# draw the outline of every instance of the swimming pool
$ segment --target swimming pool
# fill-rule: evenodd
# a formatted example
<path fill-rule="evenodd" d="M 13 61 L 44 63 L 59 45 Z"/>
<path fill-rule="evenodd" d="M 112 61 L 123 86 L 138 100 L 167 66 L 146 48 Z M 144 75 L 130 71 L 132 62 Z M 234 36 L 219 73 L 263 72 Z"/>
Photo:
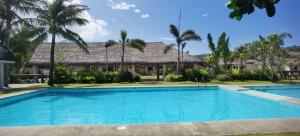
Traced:
<path fill-rule="evenodd" d="M 49 89 L 38 92 L 15 97 L 8 98 L 0 100 L 0 126 L 26 126 L 49 125 L 78 125 L 113 124 L 132 124 L 155 123 L 186 122 L 216 121 L 221 120 L 255 119 L 262 118 L 296 118 L 300 117 L 300 106 L 291 104 L 263 99 L 232 91 L 217 87 L 154 87 L 152 88 L 118 88 L 96 89 Z"/>
<path fill-rule="evenodd" d="M 275 94 L 280 95 L 291 97 L 297 98 L 300 99 L 300 85 L 275 85 L 273 86 L 247 86 L 247 88 L 251 88 L 250 89 L 264 92 L 271 93 Z"/>

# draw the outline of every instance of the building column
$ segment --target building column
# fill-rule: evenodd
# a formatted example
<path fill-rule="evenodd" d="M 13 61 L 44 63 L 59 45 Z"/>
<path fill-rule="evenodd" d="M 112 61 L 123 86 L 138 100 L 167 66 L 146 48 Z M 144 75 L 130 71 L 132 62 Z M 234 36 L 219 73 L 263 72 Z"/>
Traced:
<path fill-rule="evenodd" d="M 131 71 L 134 72 L 135 72 L 135 65 L 131 65 Z"/>
<path fill-rule="evenodd" d="M 4 86 L 4 64 L 2 63 L 0 63 L 0 88 L 3 88 Z"/>
<path fill-rule="evenodd" d="M 163 77 L 164 77 L 167 71 L 167 65 L 165 64 L 163 64 Z"/>
<path fill-rule="evenodd" d="M 33 74 L 38 74 L 38 66 L 34 65 L 36 66 L 32 66 L 32 70 Z"/>

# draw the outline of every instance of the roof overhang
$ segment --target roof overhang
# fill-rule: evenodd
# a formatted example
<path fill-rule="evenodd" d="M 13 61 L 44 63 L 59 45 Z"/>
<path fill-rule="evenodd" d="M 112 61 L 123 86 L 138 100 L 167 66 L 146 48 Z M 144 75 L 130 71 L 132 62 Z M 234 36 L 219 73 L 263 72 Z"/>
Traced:
<path fill-rule="evenodd" d="M 15 62 L 14 61 L 4 60 L 0 60 L 0 63 L 7 63 L 14 64 Z"/>

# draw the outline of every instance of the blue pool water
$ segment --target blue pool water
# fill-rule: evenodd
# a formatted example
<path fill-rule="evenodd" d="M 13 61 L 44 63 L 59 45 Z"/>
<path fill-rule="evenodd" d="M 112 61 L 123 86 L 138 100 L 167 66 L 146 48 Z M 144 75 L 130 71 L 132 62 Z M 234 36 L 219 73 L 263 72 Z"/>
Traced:
<path fill-rule="evenodd" d="M 250 86 L 246 87 L 248 88 L 259 91 L 281 95 L 285 96 L 292 97 L 300 99 L 300 85 L 277 85 L 273 86 Z"/>
<path fill-rule="evenodd" d="M 229 120 L 247 119 L 270 118 L 300 118 L 300 106 L 258 98 L 244 94 L 215 87 L 161 87 L 159 88 L 127 88 L 105 89 L 51 89 L 42 91 L 38 93 L 34 93 L 7 99 L 0 100 L 0 126 L 24 126 L 47 125 L 58 125 L 113 124 L 129 124 L 152 123 L 183 122 L 197 122 L 206 121 Z"/>

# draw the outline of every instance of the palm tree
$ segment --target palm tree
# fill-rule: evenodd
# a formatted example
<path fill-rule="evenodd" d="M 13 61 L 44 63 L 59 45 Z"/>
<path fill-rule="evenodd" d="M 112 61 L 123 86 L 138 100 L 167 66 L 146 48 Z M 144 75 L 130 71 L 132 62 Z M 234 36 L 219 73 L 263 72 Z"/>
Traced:
<path fill-rule="evenodd" d="M 180 52 L 182 51 L 180 51 L 182 44 L 183 43 L 187 41 L 200 41 L 202 40 L 200 36 L 193 30 L 189 29 L 190 30 L 187 30 L 181 34 L 177 27 L 173 24 L 172 25 L 171 23 L 169 32 L 175 37 L 177 45 L 178 52 L 177 53 L 177 65 L 176 69 L 178 74 L 180 70 Z M 170 49 L 170 47 L 165 48 L 168 49 Z M 168 50 L 165 50 L 165 54 L 167 51 Z"/>
<path fill-rule="evenodd" d="M 184 62 L 183 58 L 184 60 L 184 49 L 186 46 L 186 42 L 184 42 L 183 44 L 182 42 L 181 51 L 181 55 L 182 53 L 181 58 L 181 62 L 183 64 L 181 64 L 183 68 L 184 64 L 183 62 Z"/>
<path fill-rule="evenodd" d="M 22 20 L 20 16 L 20 14 L 25 15 L 32 13 L 34 13 L 38 6 L 39 5 L 43 5 L 43 0 L 0 0 L 0 16 L 1 20 L 5 23 L 4 28 L 4 33 L 2 41 L 1 41 L 3 46 L 5 46 L 9 49 L 10 46 L 11 34 L 13 26 L 14 25 L 16 25 L 20 22 L 22 22 Z M 8 72 L 5 72 L 4 76 L 4 82 L 5 86 L 8 86 Z M 4 67 L 5 71 L 8 71 L 8 65 L 4 65 Z"/>
<path fill-rule="evenodd" d="M 121 45 L 122 50 L 121 59 L 121 72 L 124 72 L 124 61 L 125 53 L 125 49 L 127 46 L 138 50 L 141 52 L 144 52 L 144 47 L 145 49 L 146 45 L 145 41 L 144 41 L 140 39 L 129 39 L 127 36 L 127 31 L 125 30 L 121 30 L 120 34 L 121 40 L 120 38 L 119 42 Z M 110 39 L 110 43 L 116 43 L 115 41 L 111 40 Z"/>
<path fill-rule="evenodd" d="M 210 60 L 208 61 L 212 63 L 212 68 L 215 72 L 219 70 L 219 64 L 220 52 L 216 46 L 213 41 L 213 39 L 210 33 L 209 32 L 207 36 L 209 47 L 211 51 L 212 52 L 210 57 L 206 59 Z"/>
<path fill-rule="evenodd" d="M 248 59 L 250 58 L 250 56 L 248 48 L 249 44 L 244 44 L 246 45 L 241 45 L 241 46 L 235 49 L 236 58 L 239 59 L 241 68 L 239 69 L 243 70 L 244 66 L 244 62 Z"/>
<path fill-rule="evenodd" d="M 56 0 L 52 3 L 47 3 L 43 9 L 38 10 L 38 15 L 36 19 L 26 19 L 34 23 L 36 23 L 40 27 L 42 32 L 39 36 L 46 39 L 48 35 L 52 36 L 51 44 L 50 61 L 50 73 L 49 78 L 48 85 L 53 86 L 54 84 L 54 57 L 56 38 L 57 36 L 68 40 L 74 42 L 81 48 L 85 51 L 88 52 L 86 42 L 76 33 L 69 29 L 68 28 L 76 25 L 80 26 L 84 25 L 89 22 L 85 19 L 79 17 L 82 12 L 86 10 L 87 10 L 87 6 L 78 4 L 64 4 L 69 1 L 67 0 Z"/>
<path fill-rule="evenodd" d="M 9 48 L 12 28 L 12 26 L 17 24 L 19 23 L 21 19 L 20 14 L 26 15 L 31 13 L 35 13 L 37 11 L 35 11 L 39 6 L 37 5 L 43 5 L 44 1 L 42 0 L 1 0 L 0 3 L 0 17 L 5 23 L 6 24 L 5 29 L 5 36 L 4 34 L 3 44 Z"/>
<path fill-rule="evenodd" d="M 222 56 L 224 64 L 224 68 L 228 67 L 227 66 L 228 61 L 230 56 L 229 43 L 230 37 L 226 38 L 226 34 L 224 31 L 219 38 L 217 48 L 218 52 L 219 50 L 220 56 L 221 58 Z"/>
<path fill-rule="evenodd" d="M 116 44 L 116 42 L 112 40 L 109 40 L 105 43 L 104 48 L 105 46 L 106 59 L 105 57 L 106 67 L 106 71 L 108 71 L 108 53 L 107 49 L 112 46 Z"/>

